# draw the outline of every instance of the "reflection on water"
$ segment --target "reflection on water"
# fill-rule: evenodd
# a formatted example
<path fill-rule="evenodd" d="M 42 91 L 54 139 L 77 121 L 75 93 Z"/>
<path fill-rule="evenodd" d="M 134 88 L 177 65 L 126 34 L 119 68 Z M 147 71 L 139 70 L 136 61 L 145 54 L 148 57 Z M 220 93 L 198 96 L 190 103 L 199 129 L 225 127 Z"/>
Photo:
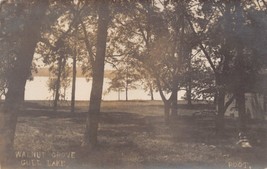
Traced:
<path fill-rule="evenodd" d="M 34 77 L 34 81 L 27 81 L 26 87 L 25 90 L 25 100 L 47 100 L 52 99 L 52 93 L 49 92 L 47 84 L 48 80 L 48 77 Z M 76 81 L 76 100 L 89 100 L 89 98 L 91 90 L 91 81 L 87 82 L 85 78 L 77 78 Z M 143 90 L 141 86 L 142 85 L 136 85 L 137 89 L 131 90 L 131 88 L 128 92 L 128 99 L 131 100 L 149 100 L 150 98 L 149 94 L 148 92 Z M 106 92 L 109 85 L 110 80 L 106 77 L 104 80 L 103 93 L 103 97 L 102 95 L 103 100 L 118 100 L 118 92 L 112 91 L 108 93 Z M 69 100 L 71 99 L 71 86 L 67 89 L 66 94 L 66 99 Z M 160 96 L 158 92 L 154 92 L 154 99 L 157 100 L 161 100 Z M 121 100 L 125 100 L 125 92 L 120 92 L 120 98 Z M 180 93 L 179 91 L 179 96 L 183 96 L 184 92 L 182 90 Z"/>

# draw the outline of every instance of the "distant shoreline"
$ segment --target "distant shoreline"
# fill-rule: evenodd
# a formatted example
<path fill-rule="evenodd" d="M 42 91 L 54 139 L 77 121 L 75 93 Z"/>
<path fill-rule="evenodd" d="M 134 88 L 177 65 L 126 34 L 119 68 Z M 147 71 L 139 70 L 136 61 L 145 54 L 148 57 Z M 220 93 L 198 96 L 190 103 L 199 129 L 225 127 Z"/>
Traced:
<path fill-rule="evenodd" d="M 49 68 L 38 68 L 36 73 L 34 70 L 32 73 L 33 77 L 50 77 L 52 73 L 49 70 Z M 82 70 L 83 69 L 79 67 L 76 71 L 77 71 L 76 76 L 78 78 L 85 78 L 87 77 L 83 74 Z M 105 78 L 109 78 L 110 79 L 112 78 L 112 74 L 113 70 L 105 70 L 105 75 L 104 73 Z M 71 72 L 70 77 L 72 77 L 72 73 Z"/>

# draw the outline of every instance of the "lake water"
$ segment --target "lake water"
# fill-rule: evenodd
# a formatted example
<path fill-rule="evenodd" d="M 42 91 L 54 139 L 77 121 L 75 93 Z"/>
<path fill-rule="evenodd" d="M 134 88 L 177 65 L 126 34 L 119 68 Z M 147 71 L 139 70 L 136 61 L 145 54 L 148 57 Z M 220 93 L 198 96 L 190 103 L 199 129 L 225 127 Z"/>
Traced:
<path fill-rule="evenodd" d="M 48 100 L 53 98 L 51 93 L 49 92 L 47 84 L 48 82 L 48 77 L 34 77 L 34 81 L 27 81 L 27 83 L 25 89 L 25 100 Z M 80 77 L 76 79 L 76 100 L 89 100 L 91 89 L 91 85 L 92 81 L 87 82 L 85 78 L 80 78 Z M 150 97 L 149 92 L 143 90 L 141 86 L 141 84 L 136 84 L 137 89 L 128 91 L 128 99 L 131 100 L 150 100 Z M 106 78 L 104 79 L 103 94 L 102 99 L 105 100 L 118 100 L 118 92 L 112 91 L 108 93 L 106 92 L 109 86 L 110 79 Z M 67 95 L 66 99 L 69 100 L 71 99 L 71 85 L 67 90 L 66 95 Z M 154 99 L 157 100 L 161 100 L 160 96 L 158 92 L 154 92 Z M 120 98 L 121 100 L 125 100 L 125 92 L 121 92 L 120 94 Z M 179 94 L 179 98 L 184 95 L 184 91 L 180 91 Z"/>

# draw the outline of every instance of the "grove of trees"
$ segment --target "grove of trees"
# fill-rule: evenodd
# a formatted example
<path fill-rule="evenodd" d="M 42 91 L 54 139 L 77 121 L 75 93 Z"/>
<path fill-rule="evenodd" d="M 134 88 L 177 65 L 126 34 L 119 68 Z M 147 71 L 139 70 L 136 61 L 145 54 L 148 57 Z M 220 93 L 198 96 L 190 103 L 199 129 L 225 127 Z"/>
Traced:
<path fill-rule="evenodd" d="M 92 89 L 90 95 L 90 101 L 86 121 L 82 146 L 90 150 L 97 145 L 97 135 L 103 88 L 105 62 L 113 65 L 116 69 L 110 90 L 128 90 L 135 81 L 141 81 L 145 88 L 149 90 L 153 101 L 153 91 L 158 91 L 164 104 L 165 111 L 164 116 L 167 123 L 179 114 L 179 109 L 177 102 L 179 90 L 185 90 L 188 104 L 192 104 L 192 100 L 199 98 L 213 98 L 217 107 L 216 126 L 216 131 L 222 134 L 224 127 L 224 115 L 227 108 L 235 98 L 240 120 L 240 131 L 246 132 L 245 93 L 253 90 L 261 71 L 266 68 L 267 56 L 267 15 L 266 11 L 267 7 L 265 0 L 194 0 L 190 1 L 186 0 L 95 0 L 29 0 L 25 1 L 15 0 L 2 0 L 0 7 L 0 95 L 5 94 L 5 100 L 0 112 L 0 160 L 2 167 L 13 154 L 13 147 L 18 114 L 23 109 L 25 86 L 27 81 L 31 76 L 31 71 L 34 70 L 33 58 L 36 54 L 49 68 L 53 74 L 50 85 L 54 93 L 54 110 L 56 110 L 62 87 L 64 88 L 64 82 L 75 84 L 76 72 L 76 64 L 81 65 L 84 74 L 92 79 Z M 75 85 L 72 85 L 72 110 L 74 112 L 75 94 Z M 209 94 L 201 91 L 210 90 Z M 230 99 L 225 100 L 226 96 Z"/>

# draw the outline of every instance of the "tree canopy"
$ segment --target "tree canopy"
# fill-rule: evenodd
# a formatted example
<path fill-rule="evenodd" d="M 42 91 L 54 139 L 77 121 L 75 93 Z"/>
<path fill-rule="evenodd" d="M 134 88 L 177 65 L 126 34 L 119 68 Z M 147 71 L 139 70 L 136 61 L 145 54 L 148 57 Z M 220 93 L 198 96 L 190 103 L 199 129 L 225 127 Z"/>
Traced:
<path fill-rule="evenodd" d="M 159 91 L 162 100 L 164 104 L 166 122 L 170 120 L 169 115 L 176 118 L 179 113 L 178 101 L 178 91 L 186 89 L 186 98 L 191 105 L 191 99 L 209 99 L 214 98 L 217 106 L 217 115 L 216 122 L 218 131 L 223 129 L 223 119 L 226 109 L 234 99 L 236 99 L 241 122 L 240 130 L 245 131 L 245 93 L 254 91 L 262 70 L 266 69 L 267 59 L 266 43 L 267 39 L 266 4 L 264 0 L 241 1 L 221 0 L 208 1 L 200 0 L 189 1 L 183 0 L 146 0 L 142 1 L 116 0 L 91 1 L 77 0 L 66 1 L 42 0 L 31 0 L 23 2 L 16 0 L 12 1 L 1 1 L 0 32 L 0 54 L 0 95 L 5 94 L 6 96 L 4 109 L 1 115 L 10 117 L 2 124 L 1 129 L 6 130 L 2 138 L 6 138 L 4 147 L 12 147 L 16 125 L 17 115 L 23 104 L 26 81 L 34 68 L 33 56 L 37 55 L 58 79 L 56 81 L 52 80 L 50 86 L 55 91 L 55 100 L 59 100 L 60 87 L 66 87 L 72 66 L 73 77 L 75 76 L 76 64 L 82 67 L 83 72 L 92 82 L 92 89 L 90 95 L 90 104 L 86 119 L 86 127 L 84 135 L 83 146 L 90 147 L 97 145 L 97 133 L 103 88 L 105 64 L 111 64 L 115 70 L 110 89 L 114 88 L 127 90 L 132 87 L 135 81 L 142 81 L 144 88 L 148 88 L 153 99 L 153 90 Z M 231 96 L 230 100 L 225 100 L 227 95 Z M 207 94 L 203 91 L 212 91 Z M 75 84 L 75 77 L 72 82 Z"/>

